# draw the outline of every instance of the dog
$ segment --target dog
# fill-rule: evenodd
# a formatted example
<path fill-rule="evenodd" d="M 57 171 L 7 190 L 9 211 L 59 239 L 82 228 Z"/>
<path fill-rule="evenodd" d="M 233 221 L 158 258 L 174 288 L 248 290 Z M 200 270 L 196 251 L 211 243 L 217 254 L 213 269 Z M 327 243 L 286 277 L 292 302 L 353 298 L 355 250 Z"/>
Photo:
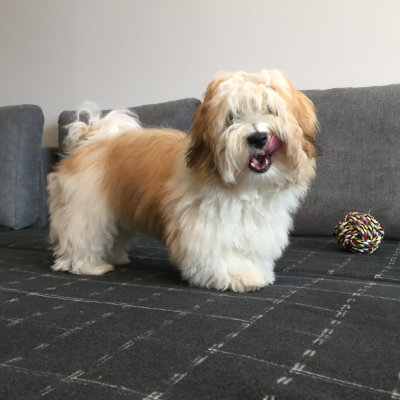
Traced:
<path fill-rule="evenodd" d="M 296 89 L 286 75 L 275 69 L 265 69 L 255 73 L 238 72 L 218 74 L 208 87 L 203 101 L 196 110 L 193 123 L 188 134 L 176 130 L 142 128 L 137 118 L 124 111 L 112 111 L 101 119 L 100 112 L 89 112 L 89 122 L 76 121 L 70 125 L 66 143 L 69 153 L 48 177 L 50 224 L 50 238 L 54 246 L 55 261 L 52 270 L 88 275 L 100 275 L 130 261 L 127 252 L 137 231 L 163 239 L 168 249 L 171 261 L 180 271 L 182 278 L 192 286 L 242 292 L 255 290 L 274 283 L 274 264 L 288 244 L 293 214 L 306 194 L 315 173 L 315 159 L 320 153 L 315 141 L 318 125 L 315 107 L 308 97 Z"/>

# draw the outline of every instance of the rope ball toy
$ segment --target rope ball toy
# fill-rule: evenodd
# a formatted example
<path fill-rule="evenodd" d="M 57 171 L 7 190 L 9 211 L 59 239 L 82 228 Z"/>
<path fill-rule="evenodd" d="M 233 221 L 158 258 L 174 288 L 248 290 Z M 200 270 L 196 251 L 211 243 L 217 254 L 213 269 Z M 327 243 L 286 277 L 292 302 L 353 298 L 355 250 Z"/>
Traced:
<path fill-rule="evenodd" d="M 375 218 L 369 214 L 358 212 L 350 212 L 345 217 L 343 221 L 340 221 L 334 229 L 333 234 L 341 245 L 346 249 L 356 253 L 366 254 L 375 252 L 383 240 L 384 234 L 384 230 Z"/>

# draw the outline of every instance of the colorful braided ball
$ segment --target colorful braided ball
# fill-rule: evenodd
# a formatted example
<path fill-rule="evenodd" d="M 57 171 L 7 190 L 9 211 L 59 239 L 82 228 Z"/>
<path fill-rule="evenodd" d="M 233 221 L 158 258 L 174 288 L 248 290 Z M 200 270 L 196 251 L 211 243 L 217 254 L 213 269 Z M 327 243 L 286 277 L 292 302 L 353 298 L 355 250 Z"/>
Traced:
<path fill-rule="evenodd" d="M 361 254 L 373 253 L 378 248 L 384 237 L 384 230 L 375 218 L 369 214 L 358 212 L 350 212 L 345 217 L 343 221 L 340 221 L 334 229 L 333 234 L 341 245 L 346 249 L 356 253 L 363 253 Z"/>

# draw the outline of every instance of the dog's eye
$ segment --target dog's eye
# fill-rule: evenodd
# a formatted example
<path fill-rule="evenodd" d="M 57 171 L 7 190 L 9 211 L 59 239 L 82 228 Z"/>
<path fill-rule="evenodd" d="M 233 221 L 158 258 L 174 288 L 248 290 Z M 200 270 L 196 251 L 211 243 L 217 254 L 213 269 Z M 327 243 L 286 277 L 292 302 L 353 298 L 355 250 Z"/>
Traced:
<path fill-rule="evenodd" d="M 235 117 L 233 113 L 231 112 L 229 112 L 226 117 L 226 126 L 228 126 L 232 125 Z"/>
<path fill-rule="evenodd" d="M 277 113 L 276 109 L 273 109 L 271 105 L 267 105 L 266 113 L 269 114 L 273 115 L 277 115 Z"/>

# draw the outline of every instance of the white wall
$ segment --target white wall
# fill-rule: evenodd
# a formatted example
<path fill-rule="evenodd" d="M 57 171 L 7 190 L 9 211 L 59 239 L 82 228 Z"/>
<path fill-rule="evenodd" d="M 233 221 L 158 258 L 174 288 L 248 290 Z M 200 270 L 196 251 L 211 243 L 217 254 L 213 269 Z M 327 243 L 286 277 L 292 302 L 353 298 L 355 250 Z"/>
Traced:
<path fill-rule="evenodd" d="M 83 100 L 93 100 L 103 107 L 123 107 L 193 96 L 201 98 L 207 84 L 218 70 L 257 70 L 270 65 L 285 70 L 299 89 L 376 85 L 400 82 L 400 1 L 394 0 L 105 0 L 0 0 L 0 105 L 35 103 L 43 108 L 46 119 L 44 145 L 56 144 L 56 124 L 59 113 L 65 109 L 75 109 Z"/>

